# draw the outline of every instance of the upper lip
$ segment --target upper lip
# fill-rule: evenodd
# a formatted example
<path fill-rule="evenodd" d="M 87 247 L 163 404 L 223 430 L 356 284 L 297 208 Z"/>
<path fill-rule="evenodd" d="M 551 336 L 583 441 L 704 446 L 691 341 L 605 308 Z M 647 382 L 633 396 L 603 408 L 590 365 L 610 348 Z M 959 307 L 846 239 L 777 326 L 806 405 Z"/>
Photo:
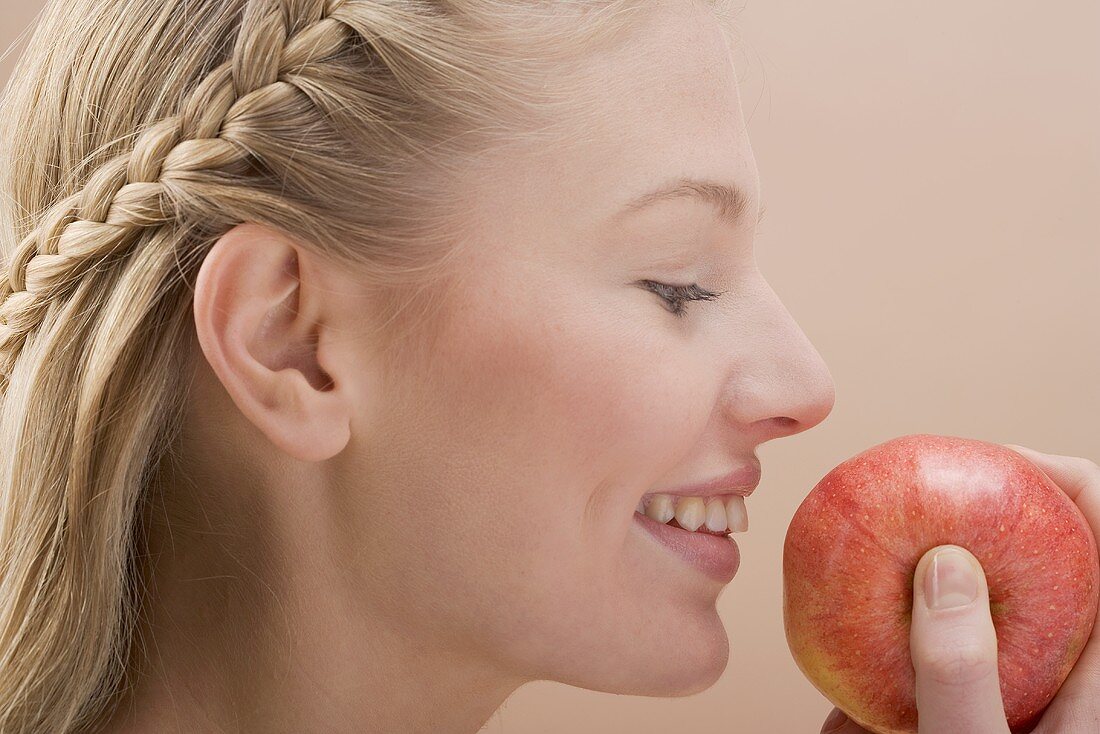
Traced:
<path fill-rule="evenodd" d="M 757 460 L 752 463 L 738 467 L 726 474 L 700 483 L 656 491 L 648 494 L 666 494 L 680 496 L 696 496 L 703 497 L 726 494 L 733 494 L 748 497 L 760 482 L 761 474 L 760 464 Z"/>

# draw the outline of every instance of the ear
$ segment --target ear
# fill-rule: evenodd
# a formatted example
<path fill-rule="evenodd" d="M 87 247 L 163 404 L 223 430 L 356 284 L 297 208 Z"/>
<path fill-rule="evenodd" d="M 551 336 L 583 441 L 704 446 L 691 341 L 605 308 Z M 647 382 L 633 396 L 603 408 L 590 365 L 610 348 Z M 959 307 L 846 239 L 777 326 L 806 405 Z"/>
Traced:
<path fill-rule="evenodd" d="M 330 458 L 341 451 L 350 439 L 351 403 L 343 386 L 336 384 L 320 361 L 318 345 L 323 335 L 322 308 L 332 306 L 321 299 L 326 287 L 316 281 L 323 276 L 319 268 L 302 269 L 302 258 L 312 255 L 300 243 L 284 233 L 256 223 L 245 223 L 232 228 L 217 241 L 203 261 L 195 284 L 194 311 L 197 337 L 207 361 L 242 414 L 286 454 L 303 461 L 315 462 Z"/>

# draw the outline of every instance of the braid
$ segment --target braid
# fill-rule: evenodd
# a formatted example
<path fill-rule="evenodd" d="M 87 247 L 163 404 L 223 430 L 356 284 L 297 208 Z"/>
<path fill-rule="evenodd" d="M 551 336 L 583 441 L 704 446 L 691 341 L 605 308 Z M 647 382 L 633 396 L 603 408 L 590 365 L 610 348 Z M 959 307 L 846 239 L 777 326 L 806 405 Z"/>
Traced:
<path fill-rule="evenodd" d="M 297 92 L 279 77 L 286 71 L 309 63 L 314 57 L 334 54 L 355 32 L 337 17 L 346 0 L 250 0 L 245 7 L 239 37 L 231 57 L 202 80 L 178 115 L 163 120 L 142 131 L 131 153 L 118 156 L 101 166 L 88 180 L 82 191 L 70 195 L 50 209 L 37 228 L 20 243 L 7 267 L 7 279 L 0 279 L 0 393 L 7 388 L 12 369 L 30 333 L 40 324 L 49 306 L 69 296 L 85 271 L 124 257 L 145 231 L 173 222 L 178 217 L 168 186 L 185 187 L 189 176 L 200 170 L 239 170 L 248 163 L 249 149 L 234 142 L 234 124 L 240 119 Z"/>

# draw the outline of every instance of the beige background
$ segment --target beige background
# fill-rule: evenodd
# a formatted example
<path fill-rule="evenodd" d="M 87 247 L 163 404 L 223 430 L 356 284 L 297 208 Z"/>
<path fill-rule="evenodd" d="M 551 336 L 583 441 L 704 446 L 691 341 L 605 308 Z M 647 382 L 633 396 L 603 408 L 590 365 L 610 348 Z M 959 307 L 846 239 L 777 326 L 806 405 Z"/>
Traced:
<path fill-rule="evenodd" d="M 1062 0 L 1042 5 L 1022 0 L 931 0 L 917 4 L 863 0 L 800 1 L 756 0 L 740 14 L 743 42 L 736 57 L 768 214 L 757 243 L 760 267 L 831 366 L 838 387 L 832 416 L 814 431 L 760 448 L 765 477 L 751 504 L 751 530 L 740 542 L 743 567 L 718 602 L 731 639 L 730 663 L 721 681 L 704 693 L 681 699 L 653 699 L 596 693 L 551 683 L 533 683 L 517 692 L 483 730 L 495 734 L 578 732 L 816 733 L 830 706 L 800 674 L 786 648 L 781 617 L 781 547 L 787 523 L 806 492 L 835 464 L 868 446 L 905 433 L 931 432 L 1027 445 L 1047 452 L 1100 457 L 1100 116 L 1100 0 Z M 41 6 L 32 0 L 0 0 L 0 78 L 6 78 L 21 48 L 16 41 Z"/>

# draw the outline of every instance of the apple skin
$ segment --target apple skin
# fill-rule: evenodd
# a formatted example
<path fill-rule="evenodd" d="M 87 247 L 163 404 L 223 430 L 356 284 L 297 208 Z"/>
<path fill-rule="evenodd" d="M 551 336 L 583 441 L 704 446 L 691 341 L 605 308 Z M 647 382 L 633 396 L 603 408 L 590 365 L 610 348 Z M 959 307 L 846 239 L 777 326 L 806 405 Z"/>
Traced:
<path fill-rule="evenodd" d="M 915 566 L 926 551 L 943 543 L 965 547 L 980 561 L 986 574 L 992 617 L 997 634 L 999 675 L 1006 716 L 1013 734 L 1031 731 L 1080 656 L 1096 619 L 1100 573 L 1096 543 L 1086 519 L 1071 499 L 1031 462 L 1003 445 L 959 437 L 919 434 L 890 439 L 843 462 L 821 479 L 797 509 L 786 534 L 783 559 L 783 605 L 786 640 L 799 669 L 823 695 L 865 729 L 882 734 L 917 733 L 914 675 L 909 644 Z"/>

